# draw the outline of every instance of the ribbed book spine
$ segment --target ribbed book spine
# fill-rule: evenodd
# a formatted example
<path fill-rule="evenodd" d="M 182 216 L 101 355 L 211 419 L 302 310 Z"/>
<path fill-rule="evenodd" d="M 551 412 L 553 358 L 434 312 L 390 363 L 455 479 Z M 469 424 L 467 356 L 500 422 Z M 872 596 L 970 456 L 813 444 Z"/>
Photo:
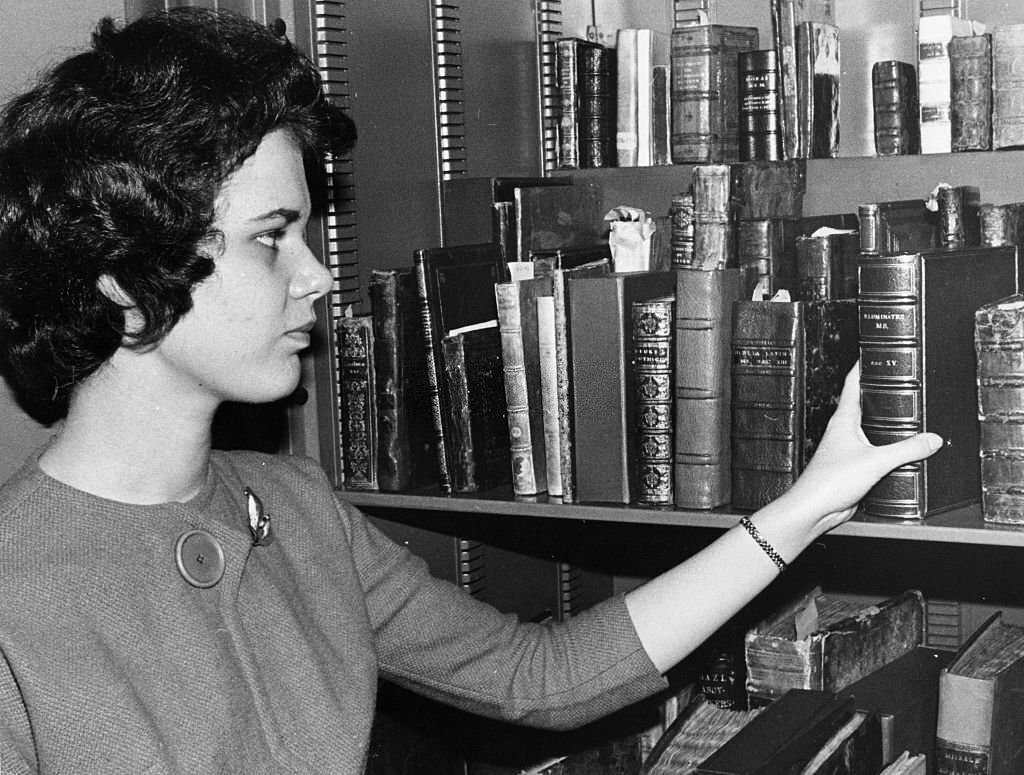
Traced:
<path fill-rule="evenodd" d="M 775 161 L 781 159 L 781 138 L 778 108 L 779 94 L 776 50 L 772 49 L 761 49 L 753 51 L 740 52 L 738 56 L 739 80 L 739 127 L 738 132 L 739 160 L 744 161 L 760 160 Z"/>
<path fill-rule="evenodd" d="M 673 354 L 674 300 L 671 296 L 653 300 L 633 302 L 631 311 L 634 367 L 633 399 L 635 403 L 635 413 L 637 448 L 637 480 L 635 486 L 635 499 L 638 504 L 667 506 L 673 504 Z"/>
<path fill-rule="evenodd" d="M 342 397 L 341 407 L 344 450 L 344 485 L 347 490 L 377 490 L 377 423 L 373 325 L 371 316 L 341 317 L 338 322 L 340 356 L 340 378 Z"/>
<path fill-rule="evenodd" d="M 950 41 L 948 48 L 950 63 L 950 98 L 951 150 L 956 152 L 992 149 L 992 42 L 989 33 L 970 36 L 954 36 Z"/>
<path fill-rule="evenodd" d="M 992 149 L 1018 148 L 1024 146 L 1024 24 L 1006 24 L 994 27 L 992 33 Z"/>
<path fill-rule="evenodd" d="M 917 71 L 912 63 L 896 60 L 884 60 L 872 64 L 872 87 L 873 125 L 875 151 L 879 156 L 912 155 L 920 152 L 920 136 Z"/>

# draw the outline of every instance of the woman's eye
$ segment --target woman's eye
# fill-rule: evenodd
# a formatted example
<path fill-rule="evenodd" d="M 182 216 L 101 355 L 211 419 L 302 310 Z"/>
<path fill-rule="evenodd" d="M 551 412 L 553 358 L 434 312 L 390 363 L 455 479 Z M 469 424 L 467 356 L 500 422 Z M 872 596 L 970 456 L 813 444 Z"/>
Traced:
<path fill-rule="evenodd" d="M 278 242 L 283 236 L 284 232 L 281 230 L 275 230 L 273 231 L 264 233 L 257 236 L 256 240 L 265 246 L 276 251 Z"/>

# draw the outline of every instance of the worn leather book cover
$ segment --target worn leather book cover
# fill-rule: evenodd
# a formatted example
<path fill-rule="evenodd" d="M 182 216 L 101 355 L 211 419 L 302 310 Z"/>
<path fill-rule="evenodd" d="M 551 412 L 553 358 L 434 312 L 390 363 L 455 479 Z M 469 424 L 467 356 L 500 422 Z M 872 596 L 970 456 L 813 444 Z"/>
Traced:
<path fill-rule="evenodd" d="M 601 167 L 610 166 L 614 158 L 614 102 L 615 90 L 610 81 L 612 70 L 609 61 L 615 56 L 608 48 L 597 42 L 575 37 L 567 37 L 556 40 L 556 60 L 559 101 L 558 150 L 558 166 L 562 169 Z"/>
<path fill-rule="evenodd" d="M 992 42 L 990 33 L 983 33 L 978 35 L 954 36 L 948 44 L 948 54 L 950 62 L 950 99 L 951 151 L 956 152 L 992 149 L 993 84 L 992 79 Z"/>
<path fill-rule="evenodd" d="M 800 147 L 806 158 L 835 158 L 839 152 L 840 130 L 840 31 L 837 25 L 823 22 L 807 21 L 798 24 L 795 37 L 797 65 L 797 113 Z"/>
<path fill-rule="evenodd" d="M 937 186 L 933 193 L 938 219 L 938 229 L 939 247 L 958 248 L 969 246 L 976 246 L 980 244 L 980 191 L 978 187 L 967 185 L 953 186 L 945 183 Z"/>
<path fill-rule="evenodd" d="M 974 339 L 977 362 L 978 416 L 980 427 L 981 495 L 983 520 L 994 523 L 1024 524 L 1024 296 L 1016 294 L 981 306 L 975 313 Z"/>
<path fill-rule="evenodd" d="M 857 302 L 851 298 L 815 301 L 738 301 L 733 307 L 732 358 L 732 506 L 743 509 L 759 509 L 788 490 L 810 459 L 837 404 L 844 378 L 857 359 Z"/>
<path fill-rule="evenodd" d="M 979 205 L 978 215 L 979 221 L 979 239 L 981 245 L 991 247 L 1007 245 L 1024 245 L 1024 202 L 1013 202 L 1011 203 L 983 203 Z"/>
<path fill-rule="evenodd" d="M 827 299 L 854 299 L 857 295 L 857 270 L 860 251 L 859 231 L 854 230 L 823 229 L 796 238 L 796 260 L 798 281 L 794 298 L 809 301 Z"/>
<path fill-rule="evenodd" d="M 476 492 L 508 483 L 512 477 L 505 404 L 501 341 L 496 325 L 489 325 L 481 328 L 470 328 L 447 334 L 442 341 L 442 358 L 446 388 L 450 399 L 448 406 L 448 426 L 451 430 L 452 487 L 455 493 Z"/>
<path fill-rule="evenodd" d="M 1004 622 L 1000 611 L 983 623 L 940 675 L 936 740 L 935 771 L 937 775 L 1016 775 L 1024 770 L 1024 667 L 1024 627 Z"/>
<path fill-rule="evenodd" d="M 775 49 L 759 49 L 752 51 L 740 52 L 738 57 L 739 77 L 739 124 L 738 137 L 740 161 L 776 161 L 782 159 L 781 130 L 779 115 L 779 100 L 777 58 Z"/>
<path fill-rule="evenodd" d="M 374 357 L 374 334 L 372 317 L 367 315 L 341 317 L 338 321 L 339 371 L 343 456 L 344 488 L 354 490 L 378 490 L 376 381 Z"/>
<path fill-rule="evenodd" d="M 730 202 L 733 214 L 738 220 L 764 218 L 798 218 L 803 216 L 803 201 L 806 190 L 806 161 L 802 159 L 786 161 L 752 161 L 730 164 Z"/>
<path fill-rule="evenodd" d="M 776 700 L 793 688 L 822 690 L 828 692 L 844 692 L 852 684 L 921 645 L 924 637 L 924 600 L 920 591 L 909 590 L 873 605 L 863 605 L 825 594 L 818 588 L 789 604 L 748 631 L 743 639 L 747 671 L 746 686 L 750 703 L 755 706 Z"/>
<path fill-rule="evenodd" d="M 618 273 L 595 277 L 574 277 L 568 280 L 570 353 L 572 367 L 571 384 L 574 418 L 577 496 L 580 501 L 629 503 L 631 499 L 630 482 L 635 480 L 636 462 L 635 403 L 632 399 L 633 359 L 630 315 L 633 302 L 673 294 L 677 275 L 670 271 Z"/>
<path fill-rule="evenodd" d="M 875 151 L 879 156 L 912 155 L 920 152 L 920 135 L 917 70 L 913 63 L 897 60 L 884 60 L 873 63 L 871 80 L 872 84 L 873 128 Z"/>
<path fill-rule="evenodd" d="M 892 254 L 930 249 L 940 247 L 939 219 L 937 211 L 929 208 L 923 198 L 922 199 L 892 200 L 861 204 L 858 208 L 860 251 L 865 254 Z"/>
<path fill-rule="evenodd" d="M 731 373 L 732 305 L 741 297 L 740 269 L 726 269 L 709 272 L 692 269 L 681 269 L 677 271 L 675 318 L 675 402 L 674 473 L 675 505 L 681 508 L 710 509 L 729 503 L 731 498 Z"/>
<path fill-rule="evenodd" d="M 707 270 L 723 269 L 734 265 L 735 259 L 734 228 L 730 198 L 731 184 L 729 164 L 698 164 L 692 168 L 692 186 L 694 206 L 693 229 L 694 239 L 693 268 Z"/>
<path fill-rule="evenodd" d="M 979 437 L 974 329 L 975 311 L 982 305 L 1015 293 L 1019 284 L 1015 247 L 970 247 L 881 256 L 862 255 L 859 274 L 859 314 L 862 424 L 865 434 L 875 444 L 889 443 L 925 430 L 939 434 L 948 443 L 929 459 L 898 468 L 884 477 L 865 497 L 861 507 L 870 515 L 900 519 L 920 519 L 934 513 L 979 501 L 980 494 Z"/>
<path fill-rule="evenodd" d="M 637 475 L 631 486 L 634 501 L 643 505 L 668 506 L 674 504 L 673 473 L 674 394 L 673 390 L 675 307 L 675 292 L 671 295 L 649 300 L 634 301 L 631 306 L 631 330 L 633 354 L 633 373 L 632 394 L 635 405 Z"/>
<path fill-rule="evenodd" d="M 415 278 L 411 268 L 371 270 L 369 288 L 374 326 L 378 424 L 378 484 L 382 491 L 401 491 L 437 483 L 437 454 L 429 403 L 422 327 L 416 295 Z"/>
<path fill-rule="evenodd" d="M 922 153 L 948 153 L 952 150 L 951 131 L 951 75 L 948 45 L 953 36 L 968 36 L 984 32 L 984 24 L 947 13 L 932 15 L 922 15 L 918 21 L 918 55 L 917 59 L 921 148 Z"/>
<path fill-rule="evenodd" d="M 1001 24 L 992 28 L 992 149 L 1024 148 L 1024 24 Z"/>
<path fill-rule="evenodd" d="M 672 102 L 672 159 L 674 163 L 732 162 L 739 159 L 738 136 L 738 53 L 759 48 L 758 28 L 732 25 L 700 24 L 674 28 L 671 34 L 670 54 Z"/>

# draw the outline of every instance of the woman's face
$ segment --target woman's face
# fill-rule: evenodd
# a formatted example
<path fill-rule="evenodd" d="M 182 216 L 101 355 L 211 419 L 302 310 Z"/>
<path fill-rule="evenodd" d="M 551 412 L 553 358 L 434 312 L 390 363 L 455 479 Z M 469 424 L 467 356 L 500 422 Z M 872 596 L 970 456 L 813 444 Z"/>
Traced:
<path fill-rule="evenodd" d="M 305 232 L 310 213 L 310 203 L 300 151 L 288 133 L 280 130 L 267 135 L 252 156 L 226 180 L 216 200 L 214 227 L 223 234 L 223 251 L 214 246 L 215 272 L 193 289 L 193 306 L 156 348 L 177 388 L 218 403 L 225 401 L 267 402 L 286 396 L 296 388 L 300 375 L 299 352 L 309 346 L 309 332 L 315 320 L 313 303 L 329 291 L 333 278 L 306 245 Z"/>

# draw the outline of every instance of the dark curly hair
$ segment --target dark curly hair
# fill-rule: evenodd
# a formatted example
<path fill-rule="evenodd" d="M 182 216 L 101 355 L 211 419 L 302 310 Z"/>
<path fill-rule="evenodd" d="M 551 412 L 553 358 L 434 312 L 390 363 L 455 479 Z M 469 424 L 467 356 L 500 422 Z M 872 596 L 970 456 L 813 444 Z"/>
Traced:
<path fill-rule="evenodd" d="M 109 17 L 99 23 L 89 51 L 72 56 L 45 73 L 35 87 L 11 101 L 0 115 L 0 364 L 26 410 L 45 423 L 64 416 L 73 387 L 94 372 L 124 343 L 140 349 L 157 343 L 191 307 L 191 290 L 214 270 L 208 243 L 213 238 L 214 200 L 222 182 L 252 154 L 266 134 L 281 127 L 291 131 L 304 153 L 311 182 L 327 154 L 347 152 L 356 138 L 351 120 L 325 100 L 316 67 L 296 48 L 261 25 L 238 15 L 193 8 L 181 8 L 144 17 L 120 30 Z M 97 282 L 103 274 L 115 279 L 138 310 L 142 327 L 126 333 L 124 308 L 98 290 Z"/>

